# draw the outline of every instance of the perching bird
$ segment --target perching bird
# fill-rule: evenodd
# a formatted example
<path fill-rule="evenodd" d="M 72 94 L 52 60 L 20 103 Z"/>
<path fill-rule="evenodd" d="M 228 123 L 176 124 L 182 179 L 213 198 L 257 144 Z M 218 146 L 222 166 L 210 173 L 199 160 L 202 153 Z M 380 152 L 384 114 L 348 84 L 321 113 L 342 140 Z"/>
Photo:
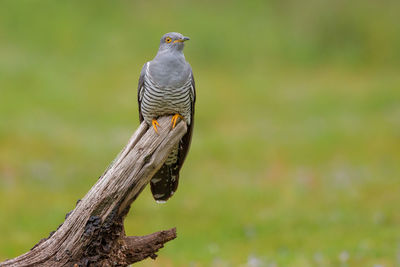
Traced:
<path fill-rule="evenodd" d="M 188 128 L 187 132 L 173 149 L 165 162 L 151 180 L 151 189 L 154 199 L 158 202 L 164 202 L 170 198 L 177 189 L 179 177 L 179 172 L 184 162 L 190 146 L 194 122 L 194 110 L 196 94 L 195 91 L 195 84 L 192 71 L 190 64 L 186 61 L 183 52 L 184 42 L 190 39 L 177 32 L 172 32 L 164 35 L 161 39 L 159 49 L 153 60 L 144 64 L 140 76 L 138 84 L 138 96 L 139 116 L 140 122 L 145 121 L 148 125 L 152 125 L 156 132 L 159 125 L 157 121 L 158 116 L 173 115 L 171 122 L 171 127 L 174 128 L 179 118 L 184 120 L 187 124 Z"/>

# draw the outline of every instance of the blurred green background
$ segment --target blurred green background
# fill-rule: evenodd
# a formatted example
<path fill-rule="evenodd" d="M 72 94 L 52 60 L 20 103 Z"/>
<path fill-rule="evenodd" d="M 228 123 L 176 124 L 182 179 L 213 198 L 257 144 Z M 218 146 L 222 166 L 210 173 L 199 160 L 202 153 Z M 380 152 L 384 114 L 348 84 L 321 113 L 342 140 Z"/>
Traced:
<path fill-rule="evenodd" d="M 82 198 L 125 144 L 138 125 L 136 94 L 137 81 L 142 65 L 156 54 L 161 36 L 166 32 L 177 31 L 192 38 L 185 47 L 186 57 L 193 67 L 197 86 L 196 124 L 191 150 L 182 172 L 179 190 L 166 205 L 155 204 L 147 188 L 134 204 L 126 220 L 127 235 L 140 235 L 177 226 L 178 238 L 161 250 L 158 259 L 141 262 L 141 266 L 400 266 L 400 44 L 399 1 L 316 1 L 182 1 L 66 1 L 2 0 L 0 4 L 0 261 L 24 253 L 62 222 L 66 213 L 73 208 L 77 199 Z"/>

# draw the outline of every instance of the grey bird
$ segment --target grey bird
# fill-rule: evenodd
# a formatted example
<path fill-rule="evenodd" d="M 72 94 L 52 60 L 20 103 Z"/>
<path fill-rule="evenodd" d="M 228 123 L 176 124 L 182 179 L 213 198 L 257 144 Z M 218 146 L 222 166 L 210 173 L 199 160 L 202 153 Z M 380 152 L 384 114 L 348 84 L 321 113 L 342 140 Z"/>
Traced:
<path fill-rule="evenodd" d="M 188 127 L 187 133 L 182 138 L 172 151 L 163 165 L 153 177 L 150 182 L 152 195 L 157 202 L 166 202 L 176 191 L 178 186 L 179 176 L 179 172 L 183 164 L 189 149 L 193 130 L 194 120 L 195 101 L 196 97 L 194 78 L 190 64 L 186 60 L 183 52 L 184 44 L 189 38 L 175 32 L 171 32 L 164 35 L 161 39 L 158 52 L 152 61 L 145 63 L 141 72 L 138 84 L 138 96 L 139 116 L 140 122 L 145 121 L 148 125 L 152 125 L 156 133 L 158 124 L 157 118 L 161 116 L 172 115 L 171 126 L 173 129 L 179 119 L 183 119 Z"/>

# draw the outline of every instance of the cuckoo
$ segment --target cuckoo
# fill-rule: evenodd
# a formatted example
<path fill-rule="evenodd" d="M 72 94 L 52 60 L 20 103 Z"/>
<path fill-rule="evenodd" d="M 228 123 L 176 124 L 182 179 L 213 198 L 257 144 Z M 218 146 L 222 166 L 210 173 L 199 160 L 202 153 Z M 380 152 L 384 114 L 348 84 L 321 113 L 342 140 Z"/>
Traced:
<path fill-rule="evenodd" d="M 172 114 L 171 127 L 174 128 L 178 120 L 182 119 L 187 124 L 188 128 L 187 132 L 173 149 L 162 166 L 150 181 L 151 191 L 155 200 L 162 203 L 168 200 L 174 193 L 177 190 L 180 170 L 184 162 L 190 146 L 194 122 L 194 110 L 196 94 L 194 78 L 190 64 L 186 60 L 183 51 L 185 41 L 190 39 L 177 32 L 172 32 L 164 35 L 161 39 L 158 51 L 153 60 L 144 64 L 140 76 L 138 84 L 138 98 L 139 116 L 140 122 L 144 121 L 153 127 L 156 133 L 159 126 L 156 118 Z"/>

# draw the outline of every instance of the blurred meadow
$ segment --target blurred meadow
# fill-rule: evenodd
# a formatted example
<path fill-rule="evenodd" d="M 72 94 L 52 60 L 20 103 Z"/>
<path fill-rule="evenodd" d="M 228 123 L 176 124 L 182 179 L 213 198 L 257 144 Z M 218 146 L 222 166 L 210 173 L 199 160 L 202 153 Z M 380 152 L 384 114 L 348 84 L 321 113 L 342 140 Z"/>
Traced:
<path fill-rule="evenodd" d="M 182 171 L 179 190 L 165 205 L 156 204 L 147 188 L 134 204 L 125 222 L 128 235 L 141 235 L 176 226 L 179 237 L 161 250 L 156 261 L 146 260 L 136 266 L 383 266 L 400 266 L 400 1 L 342 1 L 271 1 L 69 1 L 1 0 L 0 5 L 0 261 L 24 253 L 63 222 L 65 214 L 74 208 L 77 199 L 82 198 L 125 144 L 138 125 L 136 86 L 142 65 L 155 56 L 161 36 L 166 32 L 177 31 L 192 38 L 185 46 L 185 56 L 193 67 L 197 88 L 196 122 L 191 150 Z"/>

